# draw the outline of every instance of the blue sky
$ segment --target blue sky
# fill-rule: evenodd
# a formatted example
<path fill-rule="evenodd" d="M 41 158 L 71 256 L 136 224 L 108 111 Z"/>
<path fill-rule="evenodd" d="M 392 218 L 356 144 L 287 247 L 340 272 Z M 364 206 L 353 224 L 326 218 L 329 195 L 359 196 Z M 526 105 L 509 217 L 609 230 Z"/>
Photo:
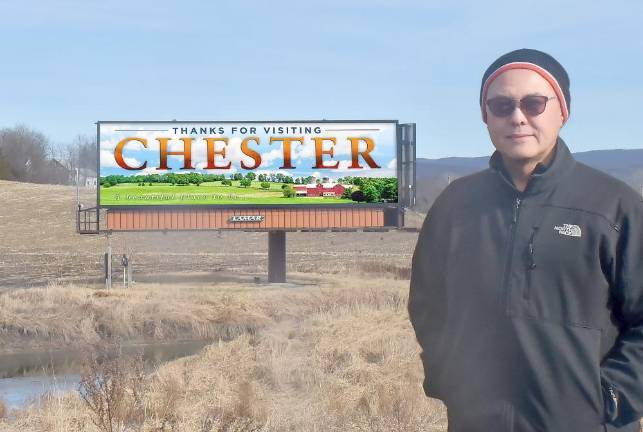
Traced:
<path fill-rule="evenodd" d="M 94 135 L 97 120 L 259 120 L 390 119 L 417 123 L 418 157 L 472 156 L 487 155 L 493 150 L 480 116 L 478 97 L 481 76 L 488 65 L 502 53 L 521 47 L 537 48 L 553 54 L 567 69 L 571 78 L 571 118 L 561 133 L 573 151 L 643 147 L 643 1 L 600 2 L 539 0 L 474 2 L 354 0 L 294 1 L 119 1 L 6 1 L 0 0 L 0 128 L 23 124 L 44 132 L 55 143 L 71 142 L 77 134 Z"/>

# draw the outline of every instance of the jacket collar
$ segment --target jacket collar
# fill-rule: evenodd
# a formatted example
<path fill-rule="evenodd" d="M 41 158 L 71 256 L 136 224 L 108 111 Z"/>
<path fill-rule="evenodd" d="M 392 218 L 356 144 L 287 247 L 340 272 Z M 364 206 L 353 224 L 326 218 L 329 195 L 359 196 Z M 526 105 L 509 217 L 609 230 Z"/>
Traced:
<path fill-rule="evenodd" d="M 535 194 L 553 188 L 560 180 L 565 175 L 571 171 L 571 167 L 576 163 L 563 139 L 558 137 L 554 150 L 555 154 L 548 166 L 539 162 L 531 175 L 526 188 L 523 194 L 528 195 Z M 500 175 L 505 183 L 507 183 L 516 193 L 520 193 L 515 187 L 509 173 L 505 167 L 500 153 L 496 150 L 492 155 L 489 162 L 490 169 Z"/>

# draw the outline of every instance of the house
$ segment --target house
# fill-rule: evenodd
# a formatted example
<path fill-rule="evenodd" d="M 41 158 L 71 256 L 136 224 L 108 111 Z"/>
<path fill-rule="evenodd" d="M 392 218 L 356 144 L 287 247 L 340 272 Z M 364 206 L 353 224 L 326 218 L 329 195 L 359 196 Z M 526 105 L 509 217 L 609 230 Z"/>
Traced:
<path fill-rule="evenodd" d="M 54 184 L 68 184 L 68 179 L 70 175 L 70 172 L 62 163 L 55 159 L 51 159 L 46 162 L 47 164 L 47 183 Z M 27 167 L 31 165 L 29 159 Z"/>
<path fill-rule="evenodd" d="M 96 172 L 94 170 L 86 168 L 79 168 L 73 173 L 72 184 L 76 184 L 80 187 L 84 187 L 90 189 L 96 189 L 98 181 Z"/>

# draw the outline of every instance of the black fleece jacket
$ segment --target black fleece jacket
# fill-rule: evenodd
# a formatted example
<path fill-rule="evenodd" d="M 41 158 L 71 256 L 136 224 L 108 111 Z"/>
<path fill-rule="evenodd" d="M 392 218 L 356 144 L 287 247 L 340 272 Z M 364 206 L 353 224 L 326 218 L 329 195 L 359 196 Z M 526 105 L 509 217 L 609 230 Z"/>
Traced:
<path fill-rule="evenodd" d="M 517 191 L 504 168 L 498 151 L 490 158 L 490 169 L 453 181 L 432 206 L 420 232 L 413 259 L 408 310 L 421 349 L 425 375 L 424 388 L 427 395 L 444 400 L 448 408 L 449 432 L 559 432 L 639 431 L 638 420 L 643 414 L 643 204 L 640 196 L 624 183 L 574 160 L 563 140 L 559 138 L 551 165 L 537 166 L 524 192 Z"/>

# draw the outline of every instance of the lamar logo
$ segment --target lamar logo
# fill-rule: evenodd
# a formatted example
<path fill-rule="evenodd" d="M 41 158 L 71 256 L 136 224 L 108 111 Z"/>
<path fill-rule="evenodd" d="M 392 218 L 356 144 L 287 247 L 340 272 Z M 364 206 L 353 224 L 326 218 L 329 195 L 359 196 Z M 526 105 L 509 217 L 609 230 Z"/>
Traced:
<path fill-rule="evenodd" d="M 562 226 L 554 226 L 554 230 L 558 231 L 559 234 L 562 235 L 574 237 L 581 237 L 581 228 L 577 225 L 569 224 L 565 224 Z"/>
<path fill-rule="evenodd" d="M 264 217 L 263 216 L 247 215 L 238 215 L 236 216 L 232 216 L 229 218 L 229 222 L 259 222 L 263 221 Z"/>

